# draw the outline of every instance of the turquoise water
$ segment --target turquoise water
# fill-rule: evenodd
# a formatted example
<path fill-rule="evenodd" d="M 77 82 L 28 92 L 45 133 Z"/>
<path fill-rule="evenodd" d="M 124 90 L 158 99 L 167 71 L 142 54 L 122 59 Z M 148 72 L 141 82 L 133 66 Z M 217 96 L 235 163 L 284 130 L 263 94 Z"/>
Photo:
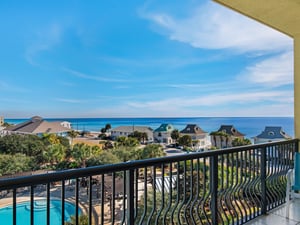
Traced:
<path fill-rule="evenodd" d="M 158 128 L 162 123 L 169 123 L 173 125 L 176 129 L 181 130 L 188 124 L 196 124 L 202 128 L 205 131 L 210 133 L 210 132 L 218 130 L 221 125 L 232 125 L 239 131 L 244 134 L 247 138 L 251 138 L 260 134 L 264 130 L 265 126 L 281 126 L 286 133 L 293 137 L 294 135 L 294 117 L 181 117 L 179 118 L 44 118 L 48 121 L 69 121 L 71 124 L 73 129 L 80 130 L 96 131 L 100 131 L 107 123 L 111 124 L 112 128 L 115 128 L 119 126 L 148 126 L 154 129 Z M 24 119 L 5 119 L 6 122 L 15 124 L 23 122 L 29 118 Z"/>
<path fill-rule="evenodd" d="M 34 200 L 34 225 L 46 225 L 46 200 Z M 30 225 L 30 201 L 25 201 L 27 202 L 17 203 L 17 225 Z M 61 200 L 50 200 L 50 225 L 61 225 Z M 0 209 L 0 224 L 7 225 L 13 225 L 12 214 L 12 205 Z M 75 205 L 69 202 L 65 202 L 65 216 L 64 221 L 70 221 L 70 216 L 75 214 Z M 79 214 L 82 212 L 80 210 Z"/>

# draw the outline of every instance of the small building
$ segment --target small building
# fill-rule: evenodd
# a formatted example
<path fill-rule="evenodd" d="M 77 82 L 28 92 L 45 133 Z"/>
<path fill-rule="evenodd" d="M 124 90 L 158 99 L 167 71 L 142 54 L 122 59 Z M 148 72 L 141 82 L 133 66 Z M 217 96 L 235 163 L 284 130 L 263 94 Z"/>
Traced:
<path fill-rule="evenodd" d="M 35 116 L 30 119 L 26 121 L 19 124 L 13 125 L 15 126 L 10 126 L 6 128 L 2 131 L 4 135 L 15 134 L 34 134 L 40 136 L 45 133 L 54 134 L 56 134 L 60 136 L 67 136 L 67 132 L 71 130 L 70 128 L 64 127 L 60 121 L 50 122 L 49 122 L 38 116 Z"/>
<path fill-rule="evenodd" d="M 236 138 L 244 139 L 245 137 L 245 135 L 240 132 L 232 125 L 221 125 L 219 129 L 217 131 L 213 132 L 210 133 L 211 141 L 212 146 L 213 146 L 220 149 L 223 148 L 233 147 L 232 146 L 232 141 Z"/>
<path fill-rule="evenodd" d="M 60 122 L 60 125 L 66 128 L 71 129 L 72 129 L 71 124 L 71 123 L 67 121 L 62 121 L 64 122 Z"/>
<path fill-rule="evenodd" d="M 201 129 L 200 127 L 195 124 L 189 124 L 179 133 L 182 135 L 188 135 L 191 137 L 193 146 L 191 147 L 195 150 L 201 150 L 199 149 L 205 150 L 209 149 L 211 145 L 210 139 L 209 138 L 209 134 Z"/>
<path fill-rule="evenodd" d="M 132 134 L 136 131 L 147 134 L 147 142 L 153 142 L 153 132 L 152 128 L 145 126 L 119 126 L 119 127 L 112 129 L 111 130 L 111 138 L 114 140 L 118 138 L 119 137 L 127 137 Z"/>
<path fill-rule="evenodd" d="M 4 122 L 4 117 L 2 116 L 0 116 L 0 126 L 3 126 Z"/>
<path fill-rule="evenodd" d="M 154 138 L 155 142 L 169 144 L 171 144 L 175 141 L 171 138 L 171 134 L 174 129 L 175 131 L 175 128 L 170 124 L 161 124 L 158 128 L 154 130 Z"/>
<path fill-rule="evenodd" d="M 291 139 L 292 137 L 287 134 L 283 131 L 282 127 L 278 126 L 266 126 L 263 132 L 252 139 L 254 139 L 254 144 L 266 143 L 267 142 L 281 141 Z"/>

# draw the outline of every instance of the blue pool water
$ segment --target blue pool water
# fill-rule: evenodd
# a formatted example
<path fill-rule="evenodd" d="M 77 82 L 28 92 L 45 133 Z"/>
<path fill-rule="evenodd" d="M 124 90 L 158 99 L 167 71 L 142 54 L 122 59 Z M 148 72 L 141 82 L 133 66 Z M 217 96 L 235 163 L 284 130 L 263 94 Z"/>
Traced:
<path fill-rule="evenodd" d="M 46 200 L 34 200 L 34 225 L 46 225 Z M 30 225 L 30 201 L 25 202 L 19 203 L 17 205 L 17 225 Z M 61 225 L 61 200 L 50 200 L 50 225 Z M 0 208 L 0 224 L 7 225 L 13 225 L 12 214 L 12 205 Z M 69 202 L 65 202 L 65 216 L 64 220 L 69 221 L 71 216 L 75 214 L 75 205 Z M 81 211 L 78 212 L 81 214 Z"/>

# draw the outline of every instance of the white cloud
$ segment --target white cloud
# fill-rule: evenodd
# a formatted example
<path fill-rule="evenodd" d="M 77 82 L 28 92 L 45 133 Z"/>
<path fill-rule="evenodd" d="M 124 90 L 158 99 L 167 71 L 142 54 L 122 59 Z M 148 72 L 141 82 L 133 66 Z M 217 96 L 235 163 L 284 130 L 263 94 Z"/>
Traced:
<path fill-rule="evenodd" d="M 83 103 L 84 101 L 76 99 L 70 99 L 62 98 L 58 98 L 55 100 L 60 102 L 67 103 L 73 103 L 77 104 L 78 103 Z"/>
<path fill-rule="evenodd" d="M 246 68 L 244 73 L 237 78 L 242 79 L 249 82 L 259 84 L 266 86 L 270 86 L 274 87 L 289 84 L 293 84 L 293 64 L 294 66 L 293 57 L 293 53 L 291 50 L 290 52 L 278 55 L 259 62 Z"/>
<path fill-rule="evenodd" d="M 121 79 L 117 79 L 104 77 L 98 76 L 91 76 L 91 75 L 80 72 L 67 68 L 62 68 L 63 70 L 64 71 L 77 77 L 89 80 L 101 81 L 101 82 L 105 81 L 103 82 L 127 82 L 130 80 Z"/>
<path fill-rule="evenodd" d="M 35 66 L 38 65 L 36 58 L 38 54 L 44 51 L 46 51 L 50 49 L 54 46 L 60 43 L 63 32 L 63 30 L 62 26 L 56 23 L 55 23 L 37 32 L 31 41 L 33 42 L 27 47 L 25 54 L 26 61 Z"/>
<path fill-rule="evenodd" d="M 187 107 L 199 107 L 197 108 L 204 107 L 220 107 L 220 109 L 222 105 L 229 105 L 235 103 L 248 105 L 265 101 L 281 102 L 290 103 L 292 104 L 293 100 L 292 91 L 276 91 L 264 92 L 260 92 L 238 93 L 232 93 L 228 94 L 224 93 L 220 93 L 216 95 L 208 95 L 200 97 L 196 97 L 194 98 L 190 97 L 186 98 L 187 97 L 165 99 L 156 101 L 140 102 L 129 102 L 128 105 L 132 107 L 139 108 L 154 108 L 158 110 L 165 109 L 170 109 L 170 108 L 178 110 Z"/>
<path fill-rule="evenodd" d="M 141 16 L 151 21 L 155 24 L 164 29 L 163 33 L 167 33 L 170 39 L 190 44 L 192 46 L 197 48 L 212 49 L 232 49 L 241 52 L 279 51 L 293 48 L 292 47 L 292 39 L 281 33 L 259 23 L 243 16 L 213 2 L 210 1 L 205 4 L 203 4 L 196 9 L 191 10 L 189 17 L 183 19 L 181 18 L 161 12 L 152 12 L 145 10 L 141 11 Z"/>

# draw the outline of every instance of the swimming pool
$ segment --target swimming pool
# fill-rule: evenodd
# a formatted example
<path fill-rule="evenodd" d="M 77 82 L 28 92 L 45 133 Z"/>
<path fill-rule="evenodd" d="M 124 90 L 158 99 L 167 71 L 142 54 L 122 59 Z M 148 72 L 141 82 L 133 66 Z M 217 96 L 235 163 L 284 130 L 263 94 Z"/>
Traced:
<path fill-rule="evenodd" d="M 34 200 L 34 224 L 39 225 L 46 225 L 46 207 L 47 201 L 44 199 L 40 200 Z M 25 201 L 27 202 L 22 202 L 17 204 L 17 225 L 30 225 L 30 201 Z M 50 225 L 61 225 L 61 200 L 50 200 Z M 9 225 L 13 224 L 12 216 L 13 212 L 12 213 L 13 209 L 12 205 L 0 208 L 0 218 L 1 224 Z M 64 220 L 69 221 L 71 216 L 75 214 L 75 205 L 69 202 L 65 202 L 65 216 Z M 81 214 L 81 210 L 79 208 L 79 214 Z"/>

